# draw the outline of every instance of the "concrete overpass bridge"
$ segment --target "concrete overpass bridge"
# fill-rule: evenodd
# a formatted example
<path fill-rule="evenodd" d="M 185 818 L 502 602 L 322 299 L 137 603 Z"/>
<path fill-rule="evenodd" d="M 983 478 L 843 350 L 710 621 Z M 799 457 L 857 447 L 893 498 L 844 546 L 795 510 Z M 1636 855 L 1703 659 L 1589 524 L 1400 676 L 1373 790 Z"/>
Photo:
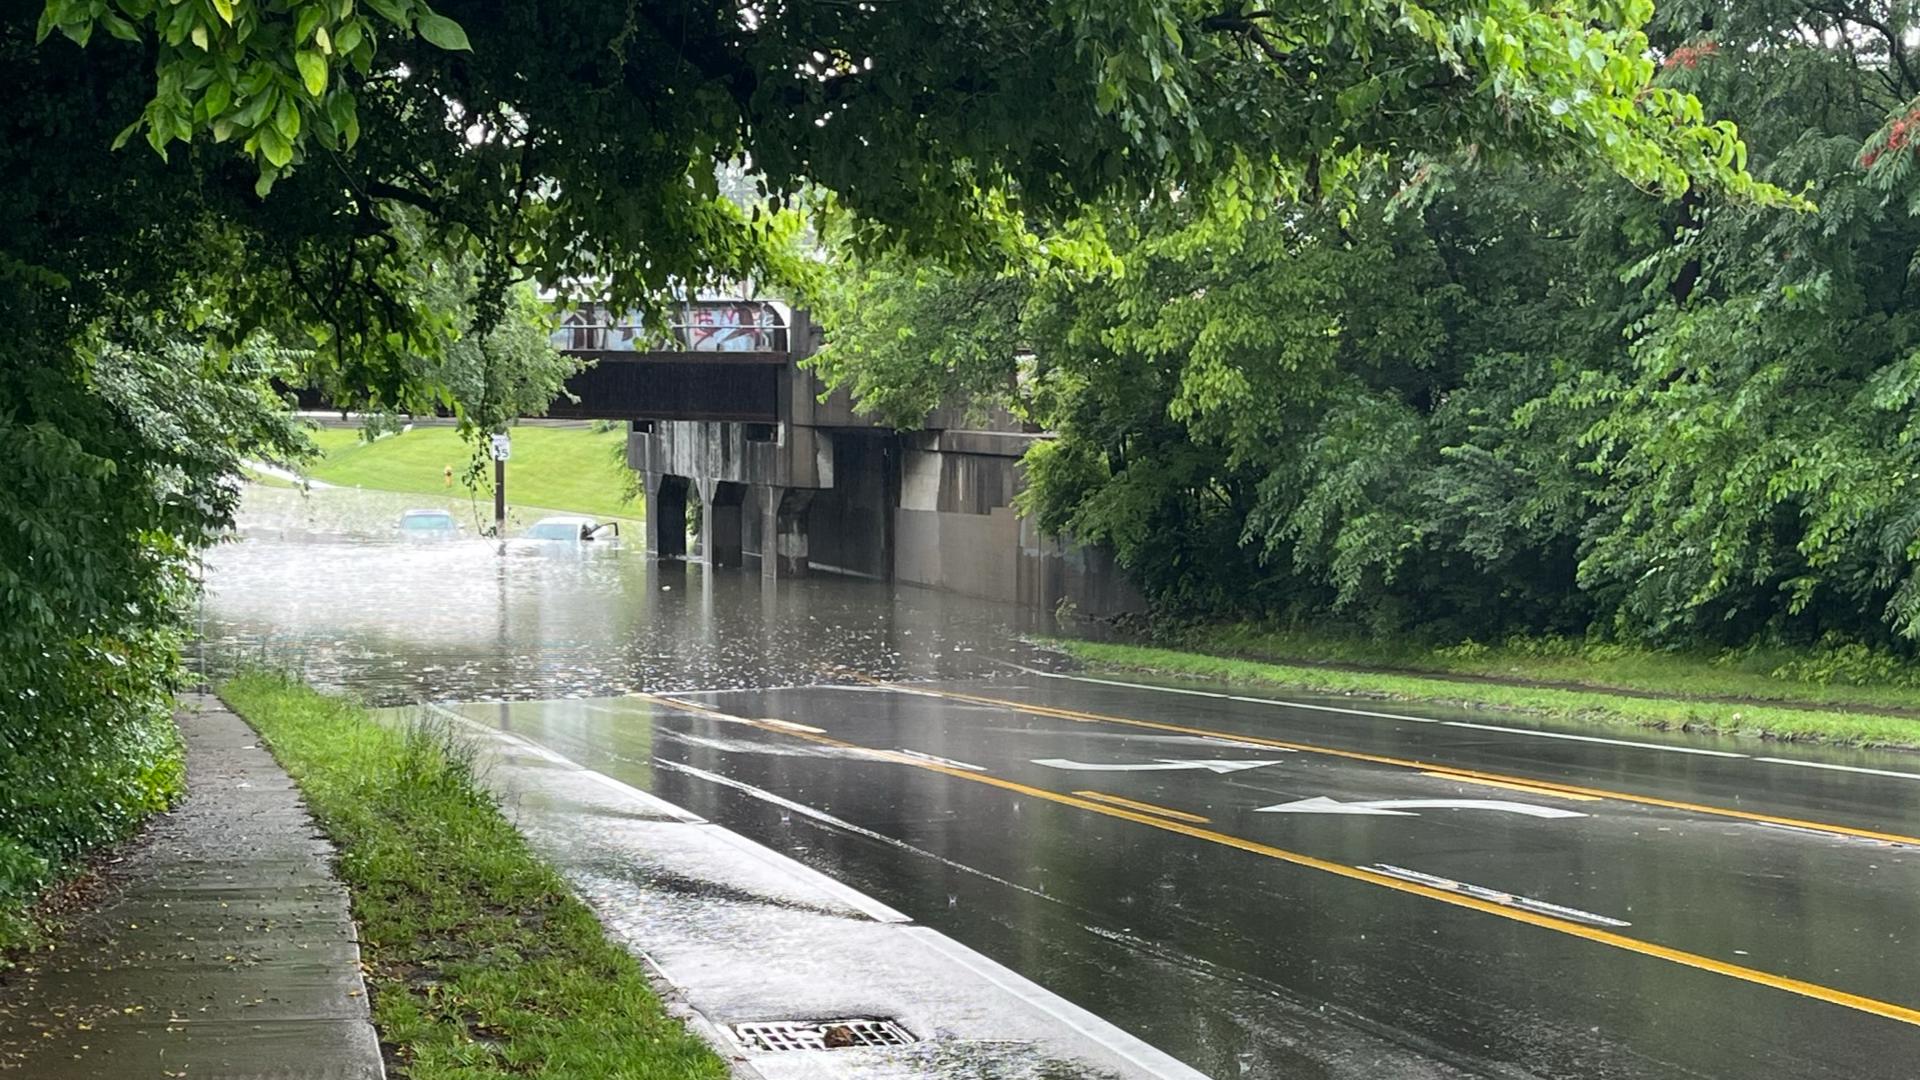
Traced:
<path fill-rule="evenodd" d="M 648 550 L 666 558 L 688 559 L 688 504 L 700 504 L 697 554 L 716 569 L 756 564 L 764 579 L 831 571 L 1052 608 L 1064 599 L 1090 615 L 1137 609 L 1141 602 L 1104 551 L 1043 537 L 1010 507 L 1021 482 L 1017 460 L 1040 434 L 1003 415 L 970 424 L 960 410 L 937 410 L 920 432 L 897 432 L 856 414 L 845 391 L 831 392 L 800 363 L 819 347 L 821 334 L 804 312 L 766 301 L 703 301 L 678 306 L 669 325 L 655 329 L 597 306 L 571 312 L 552 338 L 558 349 L 594 362 L 568 382 L 569 395 L 551 406 L 550 417 L 627 421 L 629 464 L 646 478 Z"/>

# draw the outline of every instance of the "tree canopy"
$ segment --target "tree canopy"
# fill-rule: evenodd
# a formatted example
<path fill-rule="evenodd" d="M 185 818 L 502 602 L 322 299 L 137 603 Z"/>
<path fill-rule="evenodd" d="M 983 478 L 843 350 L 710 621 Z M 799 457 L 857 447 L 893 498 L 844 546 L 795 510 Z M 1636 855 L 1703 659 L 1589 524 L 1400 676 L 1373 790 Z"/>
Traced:
<path fill-rule="evenodd" d="M 795 271 L 793 199 L 806 192 L 838 210 L 849 245 L 953 257 L 1024 249 L 1031 227 L 1060 225 L 1090 202 L 1145 208 L 1158 221 L 1343 201 L 1392 163 L 1429 153 L 1498 164 L 1569 156 L 1601 162 L 1630 187 L 1673 199 L 1697 188 L 1767 203 L 1781 196 L 1748 176 L 1737 132 L 1657 73 L 1643 30 L 1647 0 L 1205 3 L 1188 0 L 980 0 L 943 4 L 787 0 L 777 3 L 413 0 L 0 0 L 0 58 L 9 74 L 8 113 L 0 125 L 0 452 L 0 710 L 0 881 L 27 880 L 87 842 L 152 802 L 168 781 L 153 765 L 192 554 L 230 522 L 237 461 L 299 452 L 277 387 L 314 384 L 343 406 L 501 410 L 516 373 L 452 350 L 511 316 L 523 280 L 638 305 L 706 281 Z M 1238 423 L 1195 378 L 1190 419 L 1227 430 Z M 715 175 L 750 168 L 768 201 L 743 208 Z M 1266 230 L 1305 228 L 1318 212 L 1289 210 L 1266 216 Z M 111 760 L 71 753 L 76 730 L 143 735 L 85 738 Z M 456 374 L 492 372 L 478 388 Z"/>
<path fill-rule="evenodd" d="M 1112 205 L 1080 226 L 1111 240 L 1115 266 L 1093 279 L 1034 260 L 960 268 L 848 251 L 821 298 L 831 334 L 819 369 L 868 407 L 909 426 L 950 394 L 997 395 L 1058 435 L 1028 455 L 1025 506 L 1047 528 L 1110 544 L 1165 611 L 1213 617 L 1331 620 L 1452 641 L 1518 633 L 1592 635 L 1668 644 L 1820 643 L 1909 651 L 1920 630 L 1920 502 L 1915 491 L 1920 349 L 1910 268 L 1920 248 L 1912 191 L 1915 4 L 1673 3 L 1649 27 L 1661 85 L 1740 122 L 1758 180 L 1812 197 L 1813 211 L 1697 189 L 1675 200 L 1655 197 L 1611 171 L 1435 157 L 1378 173 L 1350 207 L 1294 205 L 1248 221 L 1204 205 Z"/>

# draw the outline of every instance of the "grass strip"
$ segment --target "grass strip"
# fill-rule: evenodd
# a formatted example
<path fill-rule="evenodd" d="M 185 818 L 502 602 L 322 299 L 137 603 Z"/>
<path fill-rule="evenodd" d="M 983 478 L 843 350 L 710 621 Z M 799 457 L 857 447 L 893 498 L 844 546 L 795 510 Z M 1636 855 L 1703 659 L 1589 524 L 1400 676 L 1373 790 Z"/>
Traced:
<path fill-rule="evenodd" d="M 1867 713 L 1609 694 L 1597 691 L 1531 687 L 1287 665 L 1142 646 L 1055 639 L 1048 643 L 1100 670 L 1190 676 L 1242 684 L 1273 686 L 1309 692 L 1508 711 L 1578 723 L 1734 734 L 1788 740 L 1814 740 L 1864 746 L 1920 748 L 1920 720 Z"/>
<path fill-rule="evenodd" d="M 472 749 L 443 722 L 423 718 L 403 726 L 380 725 L 364 708 L 274 673 L 251 671 L 223 683 L 219 693 L 254 729 L 297 782 L 321 825 L 340 849 L 338 873 L 350 890 L 373 1001 L 374 1020 L 394 1071 L 414 1080 L 476 1080 L 536 1075 L 554 1080 L 695 1080 L 728 1076 L 726 1065 L 701 1040 L 665 1013 L 635 957 L 607 940 L 597 918 L 531 850 L 475 778 Z"/>
<path fill-rule="evenodd" d="M 1484 678 L 1565 688 L 1639 692 L 1679 698 L 1765 703 L 1818 710 L 1920 712 L 1920 685 L 1914 685 L 1911 667 L 1895 657 L 1854 645 L 1828 651 L 1818 647 L 1749 647 L 1720 650 L 1676 651 L 1554 637 L 1516 637 L 1497 643 L 1466 642 L 1442 646 L 1348 631 L 1279 628 L 1252 623 L 1223 623 L 1183 628 L 1161 644 L 1217 655 L 1288 664 L 1331 664 L 1379 672 Z"/>

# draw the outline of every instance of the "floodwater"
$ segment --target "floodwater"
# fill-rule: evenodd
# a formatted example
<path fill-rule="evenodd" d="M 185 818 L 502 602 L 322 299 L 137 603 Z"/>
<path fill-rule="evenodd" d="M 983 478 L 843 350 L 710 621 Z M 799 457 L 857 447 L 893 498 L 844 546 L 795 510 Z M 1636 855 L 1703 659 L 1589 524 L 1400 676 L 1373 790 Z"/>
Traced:
<path fill-rule="evenodd" d="M 440 543 L 399 541 L 393 524 L 411 503 L 408 496 L 335 489 L 311 491 L 250 487 L 235 542 L 218 546 L 206 558 L 202 658 L 213 668 L 260 661 L 298 671 L 322 685 L 353 691 L 376 705 L 439 700 L 502 700 L 616 694 L 639 689 L 708 689 L 812 684 L 842 667 L 889 676 L 961 675 L 992 670 L 994 660 L 1031 660 L 1038 654 L 1019 637 L 1052 631 L 1050 616 L 926 590 L 830 576 L 796 580 L 765 590 L 755 569 L 708 574 L 704 565 L 649 561 L 638 535 L 608 546 L 520 542 L 498 543 L 471 537 Z"/>
<path fill-rule="evenodd" d="M 210 555 L 205 620 L 210 665 L 263 657 L 384 703 L 432 700 L 716 821 L 849 883 L 1144 1038 L 1212 1077 L 1892 1078 L 1919 1075 L 1920 757 L 1661 734 L 1557 729 L 1496 716 L 1079 679 L 1020 637 L 1052 630 L 1044 616 L 919 590 L 826 577 L 764 588 L 757 573 L 652 564 L 636 551 L 514 548 L 473 541 L 412 548 L 380 539 L 398 507 L 339 492 L 331 506 L 286 492 L 254 493 L 239 542 Z"/>

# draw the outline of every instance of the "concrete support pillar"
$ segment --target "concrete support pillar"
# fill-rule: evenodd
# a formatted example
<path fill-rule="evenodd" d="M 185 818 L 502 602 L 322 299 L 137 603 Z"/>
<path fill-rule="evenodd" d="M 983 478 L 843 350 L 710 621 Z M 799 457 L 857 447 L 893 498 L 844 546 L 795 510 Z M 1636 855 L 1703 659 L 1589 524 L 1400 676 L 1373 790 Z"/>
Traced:
<path fill-rule="evenodd" d="M 764 579 L 805 576 L 808 571 L 809 548 L 808 513 L 814 493 L 813 489 L 758 485 L 756 491 L 761 516 L 762 575 Z"/>
<path fill-rule="evenodd" d="M 716 568 L 741 566 L 743 562 L 743 505 L 746 492 L 746 485 L 726 481 L 702 480 L 700 485 L 703 502 L 701 521 L 701 549 L 708 564 Z"/>
<path fill-rule="evenodd" d="M 646 477 L 648 497 L 646 531 L 648 552 L 660 558 L 684 559 L 687 553 L 686 535 L 687 501 L 690 484 L 685 477 L 650 472 Z"/>

